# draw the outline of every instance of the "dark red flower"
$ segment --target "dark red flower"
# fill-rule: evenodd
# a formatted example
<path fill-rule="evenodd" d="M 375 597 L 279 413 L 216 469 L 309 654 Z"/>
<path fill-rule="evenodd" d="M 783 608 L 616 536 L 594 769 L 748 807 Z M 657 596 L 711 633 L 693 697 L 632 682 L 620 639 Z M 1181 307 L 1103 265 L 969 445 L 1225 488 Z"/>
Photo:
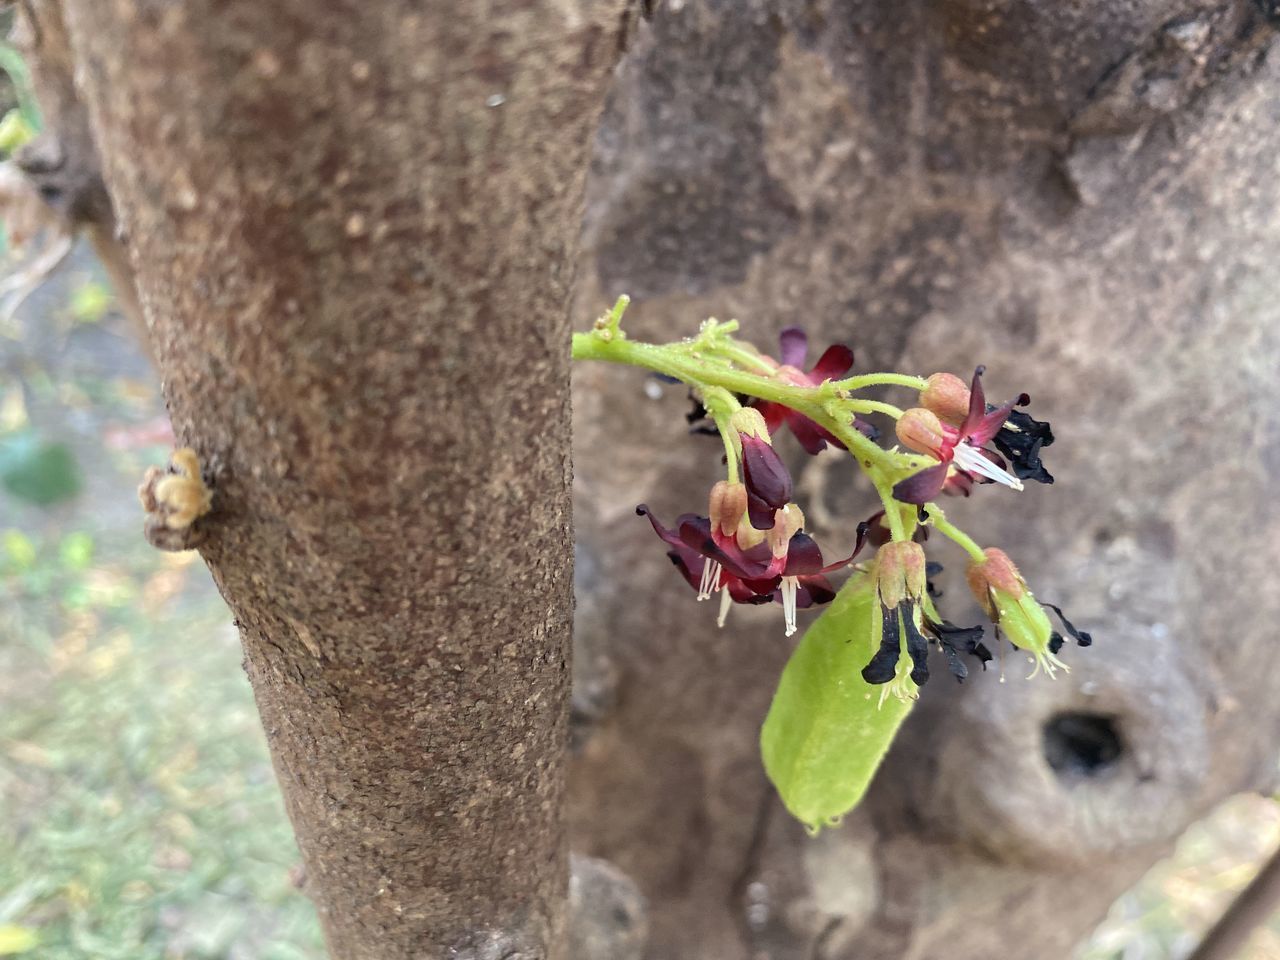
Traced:
<path fill-rule="evenodd" d="M 648 518 L 656 534 L 673 549 L 667 554 L 702 600 L 721 590 L 722 600 L 719 622 L 722 626 L 730 602 L 759 604 L 777 601 L 783 605 L 787 636 L 796 631 L 796 609 L 829 602 L 836 593 L 825 575 L 849 564 L 862 548 L 866 532 L 861 527 L 852 555 L 827 565 L 816 542 L 800 529 L 804 518 L 794 503 L 781 510 L 773 528 L 765 534 L 744 521 L 742 485 L 720 482 L 712 489 L 712 518 L 687 513 L 677 518 L 674 531 L 663 526 L 645 504 L 637 507 L 637 513 Z"/>
<path fill-rule="evenodd" d="M 843 344 L 831 345 L 807 373 L 802 370 L 807 358 L 807 335 L 800 327 L 789 327 L 782 331 L 779 338 L 781 364 L 776 373 L 792 385 L 806 387 L 817 386 L 828 380 L 838 380 L 848 373 L 854 362 L 853 350 Z M 828 431 L 807 417 L 784 405 L 767 401 L 757 401 L 755 406 L 764 416 L 770 433 L 774 434 L 786 423 L 803 448 L 810 454 L 818 454 L 829 443 L 842 450 L 845 446 Z M 855 417 L 854 426 L 874 440 L 875 428 Z"/>
<path fill-rule="evenodd" d="M 1040 459 L 1040 450 L 1053 444 L 1054 438 L 1050 425 L 1046 422 L 1035 420 L 1023 411 L 1013 410 L 992 439 L 996 448 L 1008 462 L 1010 472 L 1020 480 L 1051 484 L 1055 481 Z M 971 397 L 970 388 L 957 377 L 949 373 L 941 372 L 930 376 L 919 396 L 921 406 L 933 412 L 944 422 L 958 427 L 968 416 Z M 1023 393 L 1016 402 L 1018 406 L 1025 406 L 1031 399 Z M 948 485 L 961 475 L 954 473 L 949 476 Z M 996 408 L 988 406 L 988 413 Z M 967 488 L 958 492 L 968 493 Z"/>
<path fill-rule="evenodd" d="M 1000 430 L 1021 398 L 988 411 L 980 379 L 984 368 L 979 367 L 975 372 L 970 390 L 968 414 L 958 428 L 944 422 L 930 410 L 920 407 L 907 410 L 897 423 L 897 434 L 900 441 L 910 449 L 936 457 L 940 462 L 899 482 L 893 489 L 894 498 L 906 503 L 923 504 L 935 498 L 950 482 L 956 491 L 966 493 L 971 482 L 998 482 L 1019 490 L 1023 488 L 1022 480 L 1005 470 L 1005 462 L 1000 455 L 984 448 Z"/>

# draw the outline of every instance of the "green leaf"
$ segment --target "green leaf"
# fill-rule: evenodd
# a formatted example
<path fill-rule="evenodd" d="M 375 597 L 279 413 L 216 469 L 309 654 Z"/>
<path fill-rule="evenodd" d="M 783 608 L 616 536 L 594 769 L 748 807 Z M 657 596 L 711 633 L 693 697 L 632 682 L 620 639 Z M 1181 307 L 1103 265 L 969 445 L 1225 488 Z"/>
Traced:
<path fill-rule="evenodd" d="M 4 553 L 9 565 L 18 571 L 25 571 L 30 569 L 35 565 L 37 554 L 35 546 L 30 539 L 22 531 L 15 529 L 6 529 L 0 536 L 0 543 L 3 547 Z"/>
<path fill-rule="evenodd" d="M 0 151 L 7 154 L 13 152 L 36 136 L 36 131 L 19 109 L 13 108 L 0 121 Z"/>
<path fill-rule="evenodd" d="M 39 942 L 35 931 L 28 928 L 10 924 L 2 924 L 0 928 L 0 956 L 12 955 L 26 952 L 35 948 Z"/>
<path fill-rule="evenodd" d="M 0 41 L 0 71 L 7 75 L 11 83 L 18 102 L 19 109 L 29 125 L 37 131 L 42 127 L 38 106 L 35 101 L 29 69 L 21 53 L 10 43 Z"/>
<path fill-rule="evenodd" d="M 109 312 L 113 301 L 111 292 L 105 285 L 94 280 L 88 280 L 76 287 L 71 294 L 69 306 L 73 320 L 80 324 L 98 324 Z"/>
<path fill-rule="evenodd" d="M 73 454 L 66 445 L 42 442 L 32 433 L 24 432 L 0 438 L 0 484 L 15 497 L 42 506 L 73 498 L 81 489 L 81 475 Z"/>
<path fill-rule="evenodd" d="M 93 548 L 93 539 L 87 532 L 77 531 L 69 534 L 63 539 L 59 546 L 59 556 L 64 567 L 69 570 L 77 571 L 86 569 L 92 560 Z"/>
<path fill-rule="evenodd" d="M 912 705 L 888 696 L 881 705 L 882 688 L 864 682 L 860 671 L 873 657 L 874 590 L 867 576 L 851 578 L 824 613 L 811 624 L 784 670 L 760 736 L 765 769 L 787 808 L 814 835 L 824 826 L 833 826 L 861 800 L 877 768 Z"/>

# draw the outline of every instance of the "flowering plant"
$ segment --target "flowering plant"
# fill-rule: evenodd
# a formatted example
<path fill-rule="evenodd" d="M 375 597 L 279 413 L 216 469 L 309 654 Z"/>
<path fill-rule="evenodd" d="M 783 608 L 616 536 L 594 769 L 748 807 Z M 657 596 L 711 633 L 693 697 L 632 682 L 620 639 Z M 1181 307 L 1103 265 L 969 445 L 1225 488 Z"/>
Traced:
<path fill-rule="evenodd" d="M 1084 647 L 1092 641 L 1053 605 L 1038 602 L 1010 558 L 997 548 L 984 548 L 949 520 L 937 502 L 942 495 L 969 495 L 975 485 L 997 484 L 1020 491 L 1026 481 L 1053 483 L 1039 456 L 1054 440 L 1049 426 L 1018 409 L 1030 403 L 1026 394 L 999 406 L 986 404 L 979 366 L 969 384 L 946 372 L 924 378 L 900 373 L 849 374 L 855 358 L 848 346 L 834 345 L 806 372 L 807 337 L 798 327 L 782 331 L 778 360 L 735 337 L 737 322 L 704 321 L 695 337 L 662 346 L 630 340 L 620 326 L 629 299 L 624 296 L 586 332 L 573 336 L 573 358 L 631 364 L 687 385 L 724 447 L 725 477 L 710 488 L 707 516 L 687 513 L 668 528 L 643 504 L 636 508 L 668 548 L 668 556 L 701 601 L 719 594 L 719 625 L 723 626 L 733 604 L 781 604 L 786 637 L 798 631 L 798 610 L 824 605 L 826 611 L 810 625 L 785 668 L 761 734 L 764 767 L 790 811 L 815 833 L 855 807 L 929 675 L 930 648 L 937 649 L 958 681 L 968 676 L 967 656 L 984 665 L 993 658 L 981 626 L 959 627 L 940 616 L 928 578 L 934 570 L 922 545 L 931 529 L 958 544 L 969 556 L 965 579 L 993 626 L 996 645 L 1003 635 L 1049 677 L 1065 666 L 1058 656 L 1064 642 L 1046 612 L 1052 609 L 1066 633 Z M 874 487 L 879 499 L 877 512 L 856 524 L 852 553 L 828 563 L 793 498 L 794 483 L 773 442 L 785 425 L 809 455 L 830 446 L 846 450 Z M 917 392 L 917 405 L 906 410 L 863 394 L 874 387 L 902 387 Z M 882 415 L 894 421 L 897 446 L 883 447 L 868 415 Z M 843 569 L 852 574 L 838 592 L 827 576 Z M 869 545 L 875 554 L 858 560 Z"/>

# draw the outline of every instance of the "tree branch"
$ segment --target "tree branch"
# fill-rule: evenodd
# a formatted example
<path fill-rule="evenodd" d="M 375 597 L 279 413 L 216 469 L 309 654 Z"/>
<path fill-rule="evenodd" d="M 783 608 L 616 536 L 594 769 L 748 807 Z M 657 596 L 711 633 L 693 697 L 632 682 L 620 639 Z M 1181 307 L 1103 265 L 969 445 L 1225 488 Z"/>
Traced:
<path fill-rule="evenodd" d="M 1280 851 L 1276 851 L 1248 886 L 1239 894 L 1226 911 L 1210 929 L 1187 960 L 1231 960 L 1239 955 L 1254 932 L 1280 909 Z"/>

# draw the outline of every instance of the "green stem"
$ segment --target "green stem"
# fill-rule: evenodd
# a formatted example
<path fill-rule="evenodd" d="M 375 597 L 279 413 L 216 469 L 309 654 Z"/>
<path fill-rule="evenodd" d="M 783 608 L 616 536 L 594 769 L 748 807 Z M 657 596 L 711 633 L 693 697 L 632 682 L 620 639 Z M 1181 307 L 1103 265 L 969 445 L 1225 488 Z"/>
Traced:
<path fill-rule="evenodd" d="M 769 377 L 774 374 L 777 368 L 758 355 L 736 345 L 724 344 L 716 347 L 713 351 L 737 364 L 745 369 L 754 369 Z"/>
<path fill-rule="evenodd" d="M 882 372 L 855 376 L 839 381 L 833 381 L 834 385 L 840 390 L 855 391 L 874 386 L 901 386 L 911 388 L 918 391 L 924 389 L 926 385 L 926 379 L 915 376 L 893 373 Z"/>
<path fill-rule="evenodd" d="M 725 448 L 727 476 L 728 482 L 735 483 L 739 481 L 738 468 L 739 452 L 734 442 L 730 420 L 736 410 L 742 406 L 730 392 L 716 387 L 704 387 L 701 391 L 703 404 L 715 423 Z"/>
<path fill-rule="evenodd" d="M 589 333 L 575 333 L 573 337 L 573 358 L 579 360 L 599 360 L 643 367 L 678 379 L 697 387 L 708 385 L 778 403 L 804 412 L 816 406 L 812 396 L 814 388 L 804 388 L 781 383 L 757 374 L 728 368 L 710 363 L 700 357 L 695 349 L 686 355 L 683 351 L 689 347 L 696 347 L 696 343 L 676 345 L 682 349 L 678 353 L 667 347 L 622 339 L 605 339 Z"/>
<path fill-rule="evenodd" d="M 893 498 L 891 485 L 883 481 L 876 475 L 872 474 L 871 478 L 884 507 L 884 514 L 893 541 L 905 541 L 910 538 L 903 523 L 901 510 L 898 502 Z"/>
<path fill-rule="evenodd" d="M 882 413 L 896 420 L 903 416 L 903 411 L 898 407 L 885 402 L 859 399 L 851 399 L 844 401 L 851 411 L 858 413 Z"/>
<path fill-rule="evenodd" d="M 986 556 L 981 546 L 964 532 L 946 520 L 945 514 L 935 503 L 929 502 L 925 508 L 928 518 L 927 522 L 933 526 L 941 533 L 951 539 L 962 547 L 975 560 L 981 562 L 986 561 Z"/>
<path fill-rule="evenodd" d="M 725 367 L 700 356 L 698 341 L 677 345 L 680 349 L 629 341 L 622 336 L 601 336 L 594 332 L 573 334 L 572 353 L 575 360 L 597 360 L 637 366 L 670 376 L 703 390 L 715 388 L 781 404 L 813 420 L 838 438 L 855 457 L 871 479 L 885 507 L 885 516 L 894 540 L 906 540 L 907 535 L 898 503 L 892 496 L 892 474 L 913 461 L 899 454 L 882 449 L 851 426 L 849 415 L 854 412 L 881 412 L 893 416 L 902 413 L 890 404 L 832 396 L 834 385 L 829 383 L 818 387 L 798 387 L 750 372 Z M 722 350 L 722 346 L 702 347 L 711 353 Z M 907 377 L 908 385 L 923 384 L 919 379 Z"/>
<path fill-rule="evenodd" d="M 886 473 L 886 460 L 891 466 L 893 455 L 883 450 L 850 425 L 837 422 L 831 425 L 832 432 L 857 459 L 872 482 L 882 502 L 886 522 L 893 541 L 903 541 L 909 538 L 902 520 L 900 504 L 892 495 L 893 485 Z"/>

